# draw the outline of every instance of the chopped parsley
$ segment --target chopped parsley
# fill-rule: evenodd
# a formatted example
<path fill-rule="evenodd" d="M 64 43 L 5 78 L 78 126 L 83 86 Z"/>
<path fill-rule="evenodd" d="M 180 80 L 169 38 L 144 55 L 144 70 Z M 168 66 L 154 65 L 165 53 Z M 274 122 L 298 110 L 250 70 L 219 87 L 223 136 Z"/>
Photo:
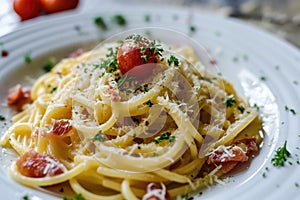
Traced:
<path fill-rule="evenodd" d="M 291 156 L 291 154 L 287 149 L 286 144 L 287 146 L 287 142 L 286 140 L 283 146 L 278 148 L 276 151 L 274 156 L 271 160 L 272 164 L 276 167 L 280 167 L 284 166 L 284 164 L 287 160 L 287 158 Z"/>
<path fill-rule="evenodd" d="M 100 131 L 91 139 L 92 141 L 93 142 L 98 141 L 103 142 L 107 140 L 107 138 L 103 135 L 102 131 Z"/>
<path fill-rule="evenodd" d="M 164 133 L 158 137 L 154 139 L 154 143 L 157 144 L 158 144 L 164 140 L 169 140 L 167 141 L 171 142 L 175 141 L 175 136 L 171 136 L 171 133 L 170 132 L 166 132 Z"/>
<path fill-rule="evenodd" d="M 184 200 L 188 200 L 189 198 L 189 194 L 187 193 L 183 195 L 182 194 L 181 199 Z"/>
<path fill-rule="evenodd" d="M 293 109 L 291 109 L 287 106 L 285 106 L 285 110 L 288 111 L 289 111 L 294 115 L 296 115 L 296 111 Z"/>
<path fill-rule="evenodd" d="M 266 79 L 266 77 L 265 76 L 261 76 L 260 79 L 261 81 L 265 81 Z"/>
<path fill-rule="evenodd" d="M 95 67 L 99 67 L 105 69 L 106 72 L 109 73 L 114 72 L 119 68 L 118 65 L 117 60 L 117 56 L 118 48 L 112 49 L 114 48 L 108 48 L 109 53 L 105 56 L 107 57 L 103 59 L 101 59 L 101 64 L 97 65 L 95 65 Z"/>
<path fill-rule="evenodd" d="M 53 59 L 49 58 L 43 65 L 43 70 L 46 72 L 50 72 L 54 66 L 55 64 Z"/>
<path fill-rule="evenodd" d="M 225 99 L 224 98 L 224 103 L 226 106 L 227 107 L 231 107 L 235 105 L 236 104 L 236 100 L 235 100 L 234 96 L 231 96 L 229 97 Z"/>
<path fill-rule="evenodd" d="M 52 95 L 55 91 L 56 93 L 57 88 L 58 87 L 53 87 L 50 92 Z"/>
<path fill-rule="evenodd" d="M 114 16 L 113 15 L 112 20 L 113 22 L 121 26 L 125 26 L 127 22 L 124 16 L 120 14 L 118 14 Z"/>
<path fill-rule="evenodd" d="M 256 103 L 253 105 L 254 109 L 255 107 L 258 112 L 260 110 L 260 108 Z"/>
<path fill-rule="evenodd" d="M 233 62 L 238 62 L 239 60 L 239 58 L 238 57 L 234 57 L 233 60 Z"/>
<path fill-rule="evenodd" d="M 4 121 L 5 119 L 5 117 L 1 115 L 0 116 L 0 121 Z"/>
<path fill-rule="evenodd" d="M 179 59 L 172 55 L 171 55 L 169 59 L 167 61 L 170 67 L 173 63 L 175 65 L 173 66 L 178 66 L 179 64 Z"/>
<path fill-rule="evenodd" d="M 77 194 L 75 197 L 75 199 L 73 198 L 63 197 L 63 200 L 84 200 L 86 199 L 81 195 L 83 194 Z"/>
<path fill-rule="evenodd" d="M 128 74 L 124 74 L 126 75 L 123 75 L 121 79 L 120 78 L 117 84 L 118 88 L 121 89 L 123 88 L 124 83 L 128 82 L 131 86 L 131 83 L 136 79 L 133 77 L 128 77 Z"/>
<path fill-rule="evenodd" d="M 147 62 L 148 58 L 146 54 L 145 55 L 146 51 L 146 48 L 145 47 L 141 47 L 140 50 L 141 55 L 142 53 L 141 57 L 143 61 L 143 62 Z"/>
<path fill-rule="evenodd" d="M 32 62 L 31 56 L 31 52 L 27 52 L 24 56 L 24 62 L 28 64 Z"/>
<path fill-rule="evenodd" d="M 242 113 L 244 113 L 245 109 L 243 106 L 238 106 L 238 110 Z"/>
<path fill-rule="evenodd" d="M 104 20 L 101 16 L 98 16 L 94 18 L 94 24 L 98 27 L 104 30 L 107 30 L 107 25 Z"/>
<path fill-rule="evenodd" d="M 144 18 L 145 22 L 150 22 L 151 18 L 152 17 L 148 14 L 144 16 Z"/>
<path fill-rule="evenodd" d="M 29 196 L 27 195 L 25 195 L 21 198 L 24 200 L 29 200 Z"/>
<path fill-rule="evenodd" d="M 189 28 L 190 32 L 195 32 L 196 31 L 196 27 L 192 25 L 190 25 Z"/>
<path fill-rule="evenodd" d="M 151 100 L 149 100 L 146 102 L 146 106 L 147 105 L 150 107 L 152 107 L 153 103 L 152 104 Z"/>
<path fill-rule="evenodd" d="M 157 56 L 162 56 L 162 52 L 164 51 L 163 48 L 162 48 L 160 43 L 159 43 L 155 40 L 154 40 L 150 42 L 150 47 L 149 49 L 151 53 L 154 52 L 154 55 Z"/>

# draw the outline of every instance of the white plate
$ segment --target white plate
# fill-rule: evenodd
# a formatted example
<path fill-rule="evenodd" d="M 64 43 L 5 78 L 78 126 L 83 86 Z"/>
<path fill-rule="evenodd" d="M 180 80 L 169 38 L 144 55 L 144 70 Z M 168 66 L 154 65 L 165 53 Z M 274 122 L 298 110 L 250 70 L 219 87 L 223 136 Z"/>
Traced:
<path fill-rule="evenodd" d="M 260 153 L 253 161 L 248 169 L 230 178 L 227 184 L 218 186 L 203 190 L 201 195 L 195 194 L 202 199 L 241 199 L 245 200 L 260 199 L 288 199 L 295 200 L 300 198 L 300 167 L 297 163 L 300 144 L 300 130 L 299 115 L 300 109 L 299 98 L 300 70 L 299 66 L 300 60 L 300 52 L 290 44 L 256 28 L 245 24 L 237 20 L 198 13 L 194 11 L 165 7 L 158 8 L 130 7 L 126 9 L 116 8 L 109 10 L 104 9 L 87 14 L 62 14 L 44 17 L 26 23 L 17 30 L 0 38 L 1 47 L 9 52 L 9 56 L 0 58 L 0 101 L 4 103 L 7 89 L 17 83 L 28 83 L 28 77 L 35 78 L 42 73 L 41 64 L 50 56 L 63 57 L 73 50 L 80 46 L 87 47 L 90 42 L 99 40 L 115 33 L 132 28 L 151 26 L 170 28 L 189 35 L 203 44 L 217 61 L 224 77 L 232 82 L 240 93 L 249 98 L 252 104 L 256 103 L 262 106 L 261 110 L 265 124 L 266 136 L 264 145 Z M 28 194 L 33 199 L 58 199 L 53 196 L 32 188 L 28 188 L 13 181 L 8 175 L 6 169 L 7 165 L 5 153 L 2 148 L 0 155 L 0 179 L 1 185 L 0 190 L 1 198 L 12 199 L 21 199 L 23 195 Z M 109 21 L 111 16 L 121 13 L 127 20 L 127 25 L 123 27 L 109 24 L 109 31 L 102 31 L 93 24 L 94 17 L 103 16 L 105 20 Z M 291 164 L 286 163 L 283 168 L 276 168 L 270 163 L 276 149 L 283 144 L 287 139 L 288 149 L 293 155 L 289 160 Z M 0 114 L 7 117 L 12 113 L 2 104 Z M 31 64 L 24 64 L 24 56 L 28 52 L 33 60 Z M 294 110 L 298 113 L 295 115 L 285 110 L 285 105 Z M 197 30 L 191 34 L 189 29 L 192 24 Z M 150 22 L 145 22 L 145 15 L 150 15 Z M 5 127 L 2 121 L 1 130 Z M 267 80 L 260 80 L 263 76 Z"/>

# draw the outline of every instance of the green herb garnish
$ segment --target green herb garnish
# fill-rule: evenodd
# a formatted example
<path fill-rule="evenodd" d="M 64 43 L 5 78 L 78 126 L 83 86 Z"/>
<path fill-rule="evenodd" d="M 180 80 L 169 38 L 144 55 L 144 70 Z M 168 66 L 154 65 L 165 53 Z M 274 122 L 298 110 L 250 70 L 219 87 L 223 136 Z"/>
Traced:
<path fill-rule="evenodd" d="M 85 199 L 81 194 L 77 194 L 75 197 L 75 199 L 73 198 L 63 197 L 63 200 L 85 200 Z"/>
<path fill-rule="evenodd" d="M 24 56 L 24 60 L 26 64 L 27 63 L 28 64 L 32 62 L 31 56 L 31 52 L 27 52 Z"/>
<path fill-rule="evenodd" d="M 196 27 L 192 25 L 189 27 L 190 32 L 195 32 L 196 31 Z"/>
<path fill-rule="evenodd" d="M 107 25 L 102 17 L 98 16 L 94 18 L 94 24 L 104 30 L 107 30 Z"/>
<path fill-rule="evenodd" d="M 167 141 L 171 142 L 175 141 L 175 136 L 171 136 L 171 133 L 170 132 L 166 132 L 164 133 L 158 137 L 154 139 L 154 143 L 157 144 L 158 144 L 164 140 L 169 140 Z"/>
<path fill-rule="evenodd" d="M 50 72 L 54 66 L 55 64 L 53 59 L 49 58 L 43 65 L 43 70 L 46 72 Z"/>
<path fill-rule="evenodd" d="M 236 100 L 235 100 L 234 96 L 231 96 L 229 97 L 224 100 L 224 105 L 225 103 L 226 107 L 231 107 L 235 105 L 236 104 Z"/>
<path fill-rule="evenodd" d="M 144 16 L 144 20 L 147 22 L 150 22 L 151 18 L 152 17 L 148 14 Z"/>
<path fill-rule="evenodd" d="M 25 195 L 21 198 L 24 200 L 29 200 L 29 196 L 27 195 Z"/>
<path fill-rule="evenodd" d="M 118 48 L 112 49 L 114 48 L 108 48 L 108 52 L 109 51 L 107 55 L 106 54 L 106 58 L 102 59 L 101 60 L 101 64 L 97 65 L 95 65 L 95 67 L 99 67 L 105 69 L 106 72 L 109 73 L 115 72 L 119 67 L 118 68 L 117 57 Z"/>
<path fill-rule="evenodd" d="M 55 91 L 56 93 L 57 88 L 58 87 L 53 87 L 50 92 L 52 95 Z"/>
<path fill-rule="evenodd" d="M 153 103 L 149 100 L 146 102 L 146 106 L 147 105 L 150 107 L 152 107 Z"/>
<path fill-rule="evenodd" d="M 238 110 L 242 113 L 244 113 L 245 109 L 243 106 L 238 106 Z"/>
<path fill-rule="evenodd" d="M 118 88 L 121 89 L 123 88 L 124 83 L 128 82 L 130 84 L 136 79 L 133 77 L 128 77 L 128 74 L 124 74 L 126 75 L 123 75 L 121 79 L 120 78 L 117 84 Z"/>
<path fill-rule="evenodd" d="M 296 115 L 296 111 L 293 109 L 291 109 L 287 106 L 285 106 L 285 110 L 288 111 L 289 111 L 294 115 Z"/>
<path fill-rule="evenodd" d="M 265 81 L 266 79 L 266 77 L 265 76 L 261 76 L 260 79 L 261 81 Z"/>
<path fill-rule="evenodd" d="M 93 142 L 98 141 L 103 142 L 107 140 L 107 138 L 103 135 L 102 131 L 100 131 L 91 139 L 92 141 Z"/>
<path fill-rule="evenodd" d="M 126 21 L 125 17 L 123 15 L 119 14 L 118 14 L 114 16 L 113 15 L 112 20 L 113 22 L 121 26 L 125 26 L 127 22 Z"/>
<path fill-rule="evenodd" d="M 182 200 L 188 200 L 189 198 L 189 194 L 187 193 L 181 196 Z"/>
<path fill-rule="evenodd" d="M 255 107 L 258 112 L 260 110 L 260 108 L 256 103 L 253 105 L 254 109 Z"/>
<path fill-rule="evenodd" d="M 276 167 L 280 167 L 284 166 L 284 164 L 287 160 L 287 158 L 291 156 L 291 154 L 287 149 L 286 144 L 287 146 L 287 141 L 285 141 L 284 145 L 281 147 L 280 147 L 276 150 L 274 158 L 271 159 L 272 164 Z"/>
<path fill-rule="evenodd" d="M 0 116 L 0 121 L 4 121 L 5 119 L 5 117 L 1 115 Z"/>
<path fill-rule="evenodd" d="M 173 63 L 175 65 L 173 66 L 178 66 L 179 64 L 179 59 L 172 55 L 171 55 L 169 59 L 167 61 L 170 67 Z"/>

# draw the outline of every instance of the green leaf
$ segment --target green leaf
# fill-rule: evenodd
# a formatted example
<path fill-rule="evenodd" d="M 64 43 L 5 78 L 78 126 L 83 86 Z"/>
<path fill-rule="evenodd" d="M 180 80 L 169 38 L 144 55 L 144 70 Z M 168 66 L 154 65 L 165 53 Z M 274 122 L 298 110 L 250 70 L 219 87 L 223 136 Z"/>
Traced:
<path fill-rule="evenodd" d="M 94 24 L 104 30 L 107 30 L 107 25 L 104 20 L 101 16 L 98 16 L 94 18 Z"/>
<path fill-rule="evenodd" d="M 102 131 L 100 131 L 91 139 L 92 141 L 93 142 L 98 141 L 103 142 L 107 140 L 107 138 L 103 135 Z"/>
<path fill-rule="evenodd" d="M 177 58 L 173 55 L 171 55 L 169 59 L 167 61 L 170 67 L 173 63 L 175 65 L 173 66 L 178 66 L 179 64 L 179 59 Z"/>
<path fill-rule="evenodd" d="M 235 105 L 236 104 L 236 100 L 235 100 L 234 96 L 231 96 L 229 97 L 224 100 L 224 105 L 225 103 L 226 107 L 231 107 Z"/>
<path fill-rule="evenodd" d="M 170 132 L 166 132 L 164 133 L 158 137 L 154 139 L 154 143 L 157 144 L 158 144 L 164 140 L 168 140 L 170 142 L 174 142 L 175 140 L 175 136 L 171 136 L 171 133 Z"/>
<path fill-rule="evenodd" d="M 32 62 L 31 56 L 31 52 L 27 52 L 24 56 L 24 60 L 26 64 L 27 63 L 28 64 Z"/>
<path fill-rule="evenodd" d="M 284 164 L 287 160 L 287 158 L 291 156 L 291 154 L 287 149 L 287 142 L 286 140 L 283 146 L 278 148 L 275 153 L 274 157 L 271 159 L 271 163 L 276 167 L 280 167 L 284 166 Z"/>
<path fill-rule="evenodd" d="M 53 59 L 49 58 L 43 65 L 43 70 L 46 72 L 50 72 L 54 66 L 55 64 Z"/>
<path fill-rule="evenodd" d="M 120 14 L 118 14 L 114 16 L 113 15 L 112 20 L 113 22 L 121 26 L 125 26 L 127 22 L 124 16 Z"/>

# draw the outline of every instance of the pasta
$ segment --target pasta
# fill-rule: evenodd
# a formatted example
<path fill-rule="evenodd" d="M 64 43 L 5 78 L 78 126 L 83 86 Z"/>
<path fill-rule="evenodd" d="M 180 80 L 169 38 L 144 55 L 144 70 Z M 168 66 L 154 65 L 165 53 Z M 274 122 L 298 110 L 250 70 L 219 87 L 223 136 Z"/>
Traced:
<path fill-rule="evenodd" d="M 16 181 L 29 186 L 48 186 L 68 182 L 75 193 L 80 193 L 85 199 L 148 199 L 152 197 L 159 199 L 170 199 L 198 190 L 203 187 L 220 182 L 220 178 L 225 175 L 239 164 L 247 161 L 250 156 L 258 151 L 258 146 L 262 139 L 258 131 L 262 126 L 256 111 L 244 99 L 237 95 L 232 85 L 221 77 L 209 73 L 194 54 L 191 48 L 184 46 L 168 46 L 138 35 L 130 35 L 120 43 L 109 43 L 75 58 L 65 58 L 48 73 L 42 76 L 36 81 L 31 90 L 31 103 L 25 104 L 22 111 L 12 118 L 13 124 L 2 136 L 1 145 L 13 148 L 21 156 L 11 166 L 10 174 Z M 254 124 L 258 127 L 255 132 L 249 130 L 250 124 Z"/>

